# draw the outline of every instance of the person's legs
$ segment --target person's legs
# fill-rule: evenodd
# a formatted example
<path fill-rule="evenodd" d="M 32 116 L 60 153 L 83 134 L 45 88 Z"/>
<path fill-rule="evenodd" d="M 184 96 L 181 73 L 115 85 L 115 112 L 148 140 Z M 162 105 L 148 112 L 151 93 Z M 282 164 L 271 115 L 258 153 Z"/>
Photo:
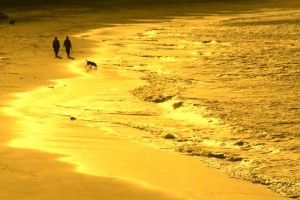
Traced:
<path fill-rule="evenodd" d="M 54 49 L 55 53 L 55 56 L 58 57 L 58 55 L 59 49 Z"/>
<path fill-rule="evenodd" d="M 70 57 L 70 49 L 68 48 L 67 47 L 66 52 L 68 57 Z"/>

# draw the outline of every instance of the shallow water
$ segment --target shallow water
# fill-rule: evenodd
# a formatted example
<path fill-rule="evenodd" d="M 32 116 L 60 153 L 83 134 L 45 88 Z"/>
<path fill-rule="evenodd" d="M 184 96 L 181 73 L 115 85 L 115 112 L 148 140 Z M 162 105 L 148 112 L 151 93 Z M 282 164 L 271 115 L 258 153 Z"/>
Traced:
<path fill-rule="evenodd" d="M 113 66 L 141 72 L 147 84 L 131 91 L 134 95 L 147 102 L 154 102 L 146 107 L 128 108 L 133 102 L 124 97 L 117 106 L 115 123 L 144 130 L 154 135 L 149 139 L 132 136 L 136 139 L 146 141 L 159 147 L 179 151 L 185 154 L 196 156 L 207 161 L 209 165 L 220 168 L 232 176 L 264 184 L 281 193 L 288 196 L 299 197 L 299 139 L 300 135 L 299 128 L 299 94 L 300 78 L 299 63 L 300 59 L 299 46 L 299 34 L 300 13 L 296 11 L 282 12 L 273 12 L 251 13 L 234 17 L 222 18 L 213 17 L 201 18 L 194 17 L 179 19 L 160 24 L 149 24 L 147 29 L 138 31 L 130 36 L 120 36 L 112 40 L 118 44 L 110 44 L 118 48 L 115 58 L 106 60 L 102 56 L 96 60 L 105 66 Z M 96 35 L 102 36 L 106 34 L 101 30 Z M 109 39 L 104 44 L 111 43 Z"/>
<path fill-rule="evenodd" d="M 77 36 L 100 41 L 97 51 L 102 53 L 90 58 L 101 66 L 98 70 L 78 68 L 82 63 L 74 63 L 80 71 L 87 74 L 81 81 L 95 82 L 92 88 L 79 88 L 81 79 L 77 79 L 72 86 L 72 81 L 59 83 L 54 89 L 61 90 L 62 102 L 53 106 L 45 105 L 46 113 L 55 116 L 73 116 L 88 126 L 110 135 L 131 139 L 140 143 L 169 151 L 177 151 L 204 160 L 208 165 L 219 168 L 234 177 L 266 185 L 272 189 L 286 196 L 299 198 L 300 172 L 299 91 L 300 85 L 299 52 L 300 13 L 296 11 L 282 12 L 271 12 L 251 13 L 238 16 L 216 17 L 191 17 L 179 18 L 162 23 L 153 23 L 129 25 L 123 25 L 95 30 Z M 105 76 L 120 77 L 119 82 L 112 82 L 108 88 L 99 87 L 104 72 Z M 51 148 L 51 142 L 58 136 L 52 132 L 51 138 L 45 138 L 50 142 L 37 148 Z M 86 95 L 69 93 L 67 87 L 80 89 Z M 39 117 L 44 114 L 31 108 L 30 112 Z M 53 88 L 48 88 L 43 91 L 48 93 Z M 120 86 L 120 81 L 124 83 L 124 87 Z M 41 120 L 36 123 L 44 124 Z"/>

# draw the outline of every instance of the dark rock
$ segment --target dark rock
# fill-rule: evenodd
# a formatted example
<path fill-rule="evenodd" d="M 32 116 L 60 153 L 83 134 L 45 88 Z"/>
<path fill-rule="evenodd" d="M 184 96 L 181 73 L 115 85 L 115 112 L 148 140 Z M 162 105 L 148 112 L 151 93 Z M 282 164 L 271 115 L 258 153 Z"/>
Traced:
<path fill-rule="evenodd" d="M 74 117 L 70 117 L 70 120 L 76 120 L 76 118 Z"/>
<path fill-rule="evenodd" d="M 182 106 L 183 104 L 183 102 L 178 102 L 173 104 L 173 108 L 176 109 Z"/>
<path fill-rule="evenodd" d="M 15 20 L 11 20 L 10 19 L 9 24 L 14 25 L 15 24 Z"/>
<path fill-rule="evenodd" d="M 163 138 L 166 139 L 175 139 L 176 138 L 173 134 L 167 133 L 169 134 L 164 135 Z"/>
<path fill-rule="evenodd" d="M 213 153 L 211 152 L 207 154 L 208 157 L 212 157 L 220 159 L 224 159 L 227 157 L 222 153 L 217 153 L 219 152 Z"/>
<path fill-rule="evenodd" d="M 171 99 L 173 97 L 171 96 L 167 96 L 159 95 L 158 97 L 154 98 L 153 97 L 153 102 L 157 103 L 161 103 Z"/>
<path fill-rule="evenodd" d="M 246 143 L 242 141 L 237 141 L 239 142 L 234 143 L 234 145 L 241 146 L 245 145 Z"/>
<path fill-rule="evenodd" d="M 230 157 L 226 160 L 233 162 L 239 162 L 243 160 L 243 158 L 239 157 Z"/>

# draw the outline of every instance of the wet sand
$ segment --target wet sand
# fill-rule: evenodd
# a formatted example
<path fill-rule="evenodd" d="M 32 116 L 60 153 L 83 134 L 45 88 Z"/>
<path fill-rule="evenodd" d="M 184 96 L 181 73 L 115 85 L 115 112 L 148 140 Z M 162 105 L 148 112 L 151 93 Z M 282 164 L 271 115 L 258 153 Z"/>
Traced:
<path fill-rule="evenodd" d="M 24 32 L 18 36 L 21 40 L 20 44 L 31 44 L 31 51 L 24 51 L 25 47 L 21 45 L 13 45 L 10 50 L 2 53 L 1 69 L 4 73 L 2 85 L 3 98 L 1 102 L 5 115 L 1 117 L 1 125 L 5 124 L 1 130 L 2 138 L 2 145 L 8 142 L 9 146 L 1 145 L 1 180 L 7 180 L 1 183 L 5 192 L 0 194 L 5 199 L 49 199 L 53 198 L 94 199 L 102 198 L 111 199 L 244 199 L 285 199 L 259 185 L 230 178 L 214 169 L 205 167 L 199 160 L 161 149 L 157 149 L 157 144 L 149 144 L 147 138 L 153 137 L 142 128 L 126 126 L 114 117 L 136 116 L 128 120 L 138 120 L 149 111 L 137 115 L 135 105 L 145 108 L 152 108 L 151 103 L 142 101 L 137 97 L 132 95 L 132 90 L 147 83 L 142 79 L 141 66 L 136 70 L 127 70 L 130 64 L 125 58 L 121 64 L 123 68 L 118 69 L 115 64 L 121 63 L 112 61 L 120 57 L 114 57 L 119 50 L 118 39 L 110 38 L 121 33 L 121 38 L 127 38 L 134 33 L 146 31 L 149 24 L 140 24 L 118 25 L 114 28 L 100 29 L 95 31 L 82 33 L 78 30 L 93 28 L 92 23 L 83 28 L 80 22 L 85 22 L 91 19 L 95 19 L 99 16 L 89 16 L 82 14 L 83 18 L 61 29 L 54 35 L 61 34 L 61 42 L 65 35 L 71 35 L 72 43 L 77 45 L 73 50 L 72 55 L 76 60 L 67 60 L 61 50 L 62 59 L 55 59 L 51 50 L 52 33 L 45 33 L 39 22 L 27 22 L 17 27 L 8 27 L 6 31 L 14 34 L 18 28 L 30 25 L 31 29 L 28 33 Z M 91 58 L 102 64 L 98 70 L 90 70 L 85 68 L 84 58 Z M 58 22 L 45 19 L 42 24 L 46 27 L 50 27 Z M 28 38 L 33 29 L 40 37 L 35 41 L 36 37 Z M 13 37 L 6 40 L 13 42 L 15 35 L 11 34 Z M 122 112 L 116 113 L 114 106 L 121 106 L 116 110 Z M 106 19 L 112 17 L 110 13 L 105 15 Z M 114 20 L 118 21 L 118 17 L 113 14 Z M 157 112 L 163 112 L 159 108 L 155 108 Z M 105 46 L 106 39 L 110 45 Z M 148 142 L 141 142 L 144 138 Z M 76 120 L 69 119 L 74 116 Z M 41 70 L 41 66 L 45 69 L 50 70 Z M 36 14 L 31 12 L 29 16 Z M 35 61 L 32 65 L 33 56 Z M 38 48 L 42 46 L 42 51 Z"/>
<path fill-rule="evenodd" d="M 17 129 L 12 131 L 22 134 L 17 139 L 10 141 L 9 146 L 20 148 L 32 148 L 64 155 L 59 160 L 74 164 L 76 172 L 102 177 L 107 177 L 136 186 L 138 191 L 149 192 L 148 198 L 158 199 L 161 194 L 164 198 L 197 199 L 285 199 L 258 185 L 230 178 L 214 169 L 207 168 L 201 161 L 175 153 L 161 150 L 130 140 L 130 137 L 139 136 L 145 136 L 145 132 L 126 127 L 120 127 L 102 126 L 101 128 L 90 126 L 93 121 L 101 121 L 101 119 L 84 119 L 79 109 L 72 109 L 74 105 L 79 106 L 86 96 L 90 96 L 100 91 L 105 95 L 109 92 L 118 93 L 120 99 L 120 91 L 123 92 L 122 99 L 127 90 L 129 96 L 129 89 L 135 87 L 139 82 L 132 73 L 121 74 L 111 69 L 101 69 L 100 79 L 94 79 L 90 77 L 59 81 L 53 88 L 42 88 L 29 93 L 21 94 L 12 107 L 5 110 L 19 119 Z M 114 134 L 115 129 L 127 135 L 125 139 Z M 106 198 L 119 199 L 108 194 L 102 195 Z M 99 109 L 105 106 L 105 102 L 98 102 Z M 101 178 L 97 184 L 106 184 Z M 23 105 L 35 105 L 33 109 Z M 130 193 L 124 199 L 131 199 Z M 108 188 L 120 187 L 112 185 Z M 78 119 L 70 120 L 72 116 Z M 146 198 L 141 195 L 136 198 Z M 115 96 L 106 96 L 110 98 Z M 66 106 L 57 106 L 62 104 Z"/>

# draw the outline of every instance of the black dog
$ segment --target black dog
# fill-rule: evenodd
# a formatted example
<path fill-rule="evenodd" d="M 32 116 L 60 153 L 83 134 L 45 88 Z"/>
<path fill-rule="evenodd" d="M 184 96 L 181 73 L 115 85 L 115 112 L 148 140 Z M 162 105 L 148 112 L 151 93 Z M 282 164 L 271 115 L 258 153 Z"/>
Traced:
<path fill-rule="evenodd" d="M 94 62 L 86 60 L 87 62 L 86 66 L 89 66 L 90 68 L 93 67 L 97 68 L 97 64 Z"/>

